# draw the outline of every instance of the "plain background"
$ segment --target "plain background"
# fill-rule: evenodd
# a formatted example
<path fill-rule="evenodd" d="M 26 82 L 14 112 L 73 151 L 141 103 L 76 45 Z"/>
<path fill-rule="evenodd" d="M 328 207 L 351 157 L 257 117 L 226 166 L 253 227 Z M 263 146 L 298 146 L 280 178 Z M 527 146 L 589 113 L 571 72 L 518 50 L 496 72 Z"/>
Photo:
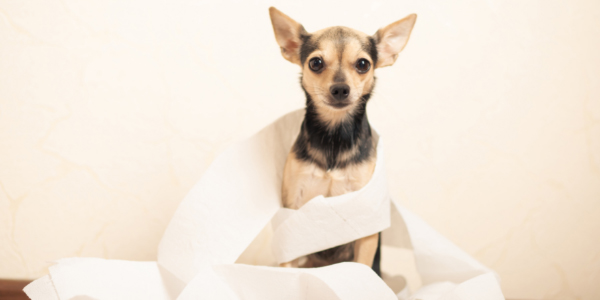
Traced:
<path fill-rule="evenodd" d="M 312 31 L 337 24 L 370 33 L 413 12 L 419 15 L 410 41 L 394 66 L 377 71 L 377 88 L 368 109 L 371 122 L 385 138 L 387 167 L 392 195 L 473 256 L 499 273 L 506 297 L 541 299 L 599 299 L 600 291 L 600 1 L 440 1 L 304 1 L 300 2 L 256 1 L 1 1 L 0 6 L 0 278 L 36 278 L 46 273 L 51 261 L 62 257 L 87 256 L 135 260 L 155 260 L 158 241 L 179 202 L 219 152 L 232 143 L 247 137 L 283 114 L 303 106 L 304 100 L 299 84 L 299 68 L 280 57 L 266 9 L 273 4 Z"/>

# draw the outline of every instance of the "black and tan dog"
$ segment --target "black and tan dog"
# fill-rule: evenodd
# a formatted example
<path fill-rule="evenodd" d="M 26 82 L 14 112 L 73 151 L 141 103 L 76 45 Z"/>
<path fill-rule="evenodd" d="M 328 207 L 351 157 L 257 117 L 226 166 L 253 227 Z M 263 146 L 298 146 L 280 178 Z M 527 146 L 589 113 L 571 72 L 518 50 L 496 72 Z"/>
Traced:
<path fill-rule="evenodd" d="M 316 196 L 335 196 L 361 189 L 370 179 L 375 168 L 377 137 L 367 121 L 366 106 L 375 84 L 374 69 L 392 65 L 407 42 L 416 20 L 416 15 L 412 14 L 377 31 L 373 36 L 345 27 L 332 27 L 309 33 L 298 23 L 272 6 L 269 11 L 276 38 L 284 58 L 302 68 L 301 84 L 306 94 L 306 114 L 298 137 L 289 154 L 285 165 L 282 194 L 284 207 L 297 209 Z M 345 261 L 353 261 L 372 266 L 378 245 L 379 235 L 375 234 L 347 244 L 312 254 L 281 265 L 287 267 L 317 267 Z"/>

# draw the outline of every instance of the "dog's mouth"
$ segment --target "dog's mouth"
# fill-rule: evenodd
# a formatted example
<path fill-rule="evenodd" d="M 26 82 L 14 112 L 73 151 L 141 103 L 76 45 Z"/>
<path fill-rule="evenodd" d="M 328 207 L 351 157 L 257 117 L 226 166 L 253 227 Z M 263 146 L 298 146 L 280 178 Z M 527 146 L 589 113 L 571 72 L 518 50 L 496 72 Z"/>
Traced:
<path fill-rule="evenodd" d="M 351 101 L 343 100 L 344 101 L 334 100 L 328 99 L 330 100 L 326 101 L 326 104 L 334 108 L 338 109 L 342 109 L 348 107 L 351 103 Z"/>

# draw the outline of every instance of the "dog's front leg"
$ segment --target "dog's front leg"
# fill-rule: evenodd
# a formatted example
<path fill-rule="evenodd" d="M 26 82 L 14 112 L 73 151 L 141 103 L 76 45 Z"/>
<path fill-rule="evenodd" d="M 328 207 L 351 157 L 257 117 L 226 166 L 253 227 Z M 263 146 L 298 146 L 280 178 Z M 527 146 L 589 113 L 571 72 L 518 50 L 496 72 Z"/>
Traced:
<path fill-rule="evenodd" d="M 293 268 L 298 268 L 299 266 L 299 258 L 296 259 L 289 262 L 282 263 L 281 262 L 280 267 Z"/>
<path fill-rule="evenodd" d="M 295 159 L 293 152 L 289 152 L 284 169 L 282 192 L 282 206 L 286 208 L 294 209 L 298 209 L 301 204 L 301 197 L 302 193 L 298 184 L 298 164 Z M 280 263 L 280 267 L 295 268 L 299 268 L 299 257 L 289 262 Z"/>
<path fill-rule="evenodd" d="M 372 266 L 377 249 L 378 245 L 379 235 L 380 234 L 376 233 L 375 234 L 356 240 L 354 244 L 354 257 L 353 261 L 364 264 L 372 268 Z"/>

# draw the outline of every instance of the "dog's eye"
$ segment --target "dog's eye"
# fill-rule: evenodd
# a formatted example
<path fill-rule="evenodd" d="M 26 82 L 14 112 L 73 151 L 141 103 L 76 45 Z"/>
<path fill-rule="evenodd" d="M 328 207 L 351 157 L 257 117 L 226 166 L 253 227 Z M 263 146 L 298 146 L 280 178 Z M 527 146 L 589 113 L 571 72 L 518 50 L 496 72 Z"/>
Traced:
<path fill-rule="evenodd" d="M 315 57 L 309 61 L 309 67 L 312 71 L 317 72 L 321 71 L 323 69 L 324 65 L 324 64 L 321 58 Z"/>
<path fill-rule="evenodd" d="M 363 58 L 362 58 L 358 60 L 357 61 L 355 65 L 356 70 L 360 73 L 363 74 L 369 71 L 371 65 L 369 61 Z"/>

